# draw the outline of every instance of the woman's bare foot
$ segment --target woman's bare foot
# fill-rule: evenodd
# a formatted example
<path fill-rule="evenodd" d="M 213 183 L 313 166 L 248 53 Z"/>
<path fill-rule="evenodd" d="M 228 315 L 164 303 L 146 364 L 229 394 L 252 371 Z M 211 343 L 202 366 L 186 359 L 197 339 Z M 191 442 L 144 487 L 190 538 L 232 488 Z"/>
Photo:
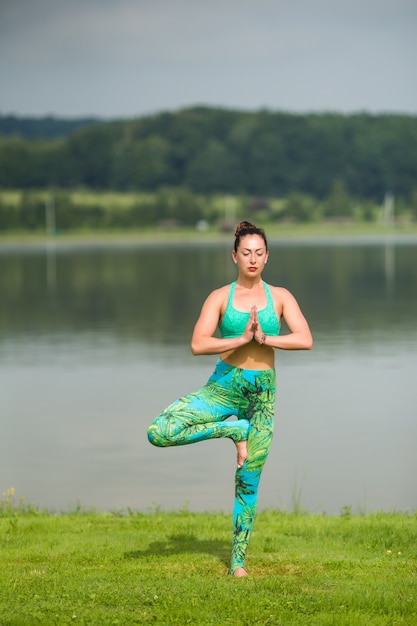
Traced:
<path fill-rule="evenodd" d="M 239 568 L 238 568 L 233 572 L 233 576 L 238 577 L 243 577 L 248 575 L 245 569 L 241 567 Z"/>
<path fill-rule="evenodd" d="M 240 468 L 242 467 L 248 455 L 247 446 L 247 440 L 243 440 L 235 444 L 237 449 L 237 467 Z"/>

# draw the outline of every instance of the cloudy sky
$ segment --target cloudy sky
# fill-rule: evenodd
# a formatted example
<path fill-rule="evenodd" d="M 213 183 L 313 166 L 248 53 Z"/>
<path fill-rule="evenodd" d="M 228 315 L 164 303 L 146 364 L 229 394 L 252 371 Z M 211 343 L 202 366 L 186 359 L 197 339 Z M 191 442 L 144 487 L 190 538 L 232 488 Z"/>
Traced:
<path fill-rule="evenodd" d="M 0 0 L 0 113 L 39 116 L 49 114 L 68 117 L 91 115 L 107 118 L 131 117 L 201 104 L 249 110 L 324 111 L 351 112 L 357 111 L 417 113 L 417 0 L 7 0 Z"/>

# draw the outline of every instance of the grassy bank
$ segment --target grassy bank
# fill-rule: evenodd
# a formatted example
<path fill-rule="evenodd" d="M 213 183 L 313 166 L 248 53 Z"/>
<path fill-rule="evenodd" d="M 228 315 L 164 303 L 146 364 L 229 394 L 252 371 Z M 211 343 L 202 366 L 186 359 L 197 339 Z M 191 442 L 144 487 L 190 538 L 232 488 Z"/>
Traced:
<path fill-rule="evenodd" d="M 148 193 L 136 192 L 96 191 L 84 189 L 62 190 L 0 190 L 0 243 L 12 241 L 21 242 L 51 240 L 57 242 L 70 240 L 95 241 L 134 240 L 147 241 L 196 240 L 200 241 L 230 239 L 236 223 L 242 219 L 247 219 L 266 229 L 270 238 L 285 239 L 323 237 L 329 238 L 417 235 L 417 218 L 414 208 L 398 201 L 389 214 L 384 206 L 364 200 L 352 201 L 350 211 L 336 217 L 339 213 L 328 213 L 325 209 L 326 202 L 310 199 L 300 194 L 293 194 L 285 198 L 266 198 L 261 201 L 249 197 L 220 194 L 196 194 L 185 188 L 170 188 Z M 300 206 L 306 205 L 300 214 Z"/>
<path fill-rule="evenodd" d="M 14 244 L 51 243 L 58 245 L 62 243 L 104 243 L 201 242 L 223 242 L 233 244 L 233 232 L 221 232 L 213 228 L 200 232 L 193 228 L 175 228 L 167 229 L 153 227 L 149 228 L 118 230 L 119 229 L 99 230 L 75 230 L 49 235 L 43 231 L 9 231 L 0 233 L 0 245 Z M 340 224 L 328 222 L 303 224 L 275 223 L 259 223 L 264 228 L 270 242 L 276 241 L 280 242 L 302 240 L 317 240 L 322 239 L 338 241 L 348 240 L 397 239 L 412 239 L 417 241 L 417 224 L 398 225 L 388 228 L 378 223 L 353 222 Z"/>
<path fill-rule="evenodd" d="M 346 509 L 340 517 L 289 514 L 270 511 L 259 513 L 246 564 L 251 575 L 237 580 L 226 574 L 230 550 L 231 518 L 225 514 L 195 514 L 188 511 L 114 514 L 79 511 L 61 515 L 4 507 L 1 514 L 0 624 L 18 626 L 37 624 L 151 624 L 245 625 L 260 624 L 324 626 L 328 625 L 373 626 L 415 625 L 417 621 L 417 515 L 383 513 L 354 516 Z"/>

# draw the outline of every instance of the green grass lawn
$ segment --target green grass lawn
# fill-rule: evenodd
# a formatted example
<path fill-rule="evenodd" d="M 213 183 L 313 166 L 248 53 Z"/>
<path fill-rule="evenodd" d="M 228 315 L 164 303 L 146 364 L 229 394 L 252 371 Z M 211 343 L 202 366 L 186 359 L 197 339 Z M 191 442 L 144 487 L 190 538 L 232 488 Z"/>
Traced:
<path fill-rule="evenodd" d="M 55 514 L 5 504 L 1 510 L 0 624 L 18 626 L 37 624 L 79 624 L 108 625 L 151 624 L 246 625 L 259 624 L 324 626 L 331 625 L 374 626 L 417 625 L 417 514 L 383 513 L 352 516 L 347 508 L 340 517 L 265 511 L 258 515 L 247 558 L 248 578 L 234 578 L 227 574 L 231 539 L 231 515 L 222 513 L 160 512 L 99 513 L 92 511 Z"/>

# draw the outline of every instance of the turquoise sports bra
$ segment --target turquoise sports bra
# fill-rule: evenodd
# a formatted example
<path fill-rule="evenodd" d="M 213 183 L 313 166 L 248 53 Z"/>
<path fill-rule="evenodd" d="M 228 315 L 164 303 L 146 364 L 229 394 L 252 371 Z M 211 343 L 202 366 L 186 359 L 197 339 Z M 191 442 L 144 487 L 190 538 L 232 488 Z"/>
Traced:
<path fill-rule="evenodd" d="M 219 327 L 220 332 L 223 338 L 230 338 L 242 335 L 251 313 L 240 311 L 234 308 L 232 304 L 236 285 L 236 282 L 233 282 L 230 287 L 228 301 L 224 316 Z M 265 308 L 258 311 L 258 318 L 263 332 L 267 335 L 272 336 L 276 336 L 280 334 L 280 325 L 274 307 L 272 296 L 268 285 L 263 281 L 264 288 L 267 298 L 267 304 Z"/>

